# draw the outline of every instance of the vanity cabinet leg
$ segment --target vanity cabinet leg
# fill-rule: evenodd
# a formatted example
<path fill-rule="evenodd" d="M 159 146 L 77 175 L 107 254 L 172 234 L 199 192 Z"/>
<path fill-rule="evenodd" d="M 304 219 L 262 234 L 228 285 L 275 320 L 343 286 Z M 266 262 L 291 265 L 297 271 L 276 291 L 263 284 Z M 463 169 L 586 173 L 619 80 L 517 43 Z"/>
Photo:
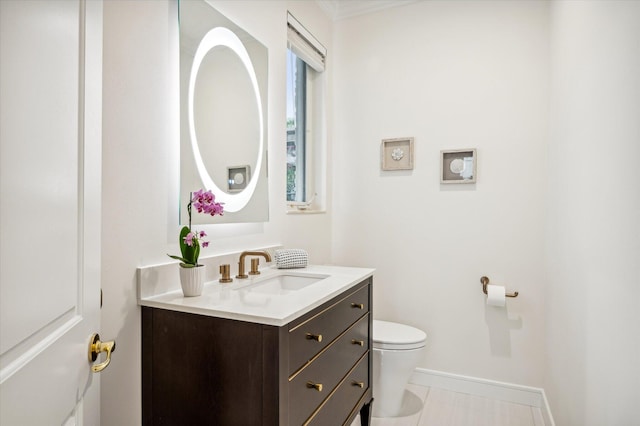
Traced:
<path fill-rule="evenodd" d="M 361 426 L 369 426 L 371 425 L 371 421 L 372 407 L 373 399 L 371 399 L 368 403 L 364 404 L 360 411 L 360 414 Z"/>

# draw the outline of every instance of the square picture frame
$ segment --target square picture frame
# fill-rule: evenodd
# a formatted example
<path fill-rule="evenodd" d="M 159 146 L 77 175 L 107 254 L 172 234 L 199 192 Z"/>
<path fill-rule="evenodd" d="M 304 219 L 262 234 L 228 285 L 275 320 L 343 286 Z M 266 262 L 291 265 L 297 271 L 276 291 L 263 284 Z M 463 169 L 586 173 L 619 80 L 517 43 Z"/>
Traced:
<path fill-rule="evenodd" d="M 237 166 L 227 167 L 228 173 L 228 192 L 232 193 L 241 191 L 245 189 L 251 177 L 250 169 L 250 165 L 243 165 Z"/>
<path fill-rule="evenodd" d="M 460 149 L 458 150 L 442 150 L 440 157 L 440 183 L 445 184 L 469 184 L 476 183 L 477 175 L 477 149 Z"/>
<path fill-rule="evenodd" d="M 414 138 L 412 137 L 403 138 L 383 139 L 381 145 L 381 168 L 386 171 L 403 170 L 412 170 L 414 166 L 414 154 L 413 152 Z"/>

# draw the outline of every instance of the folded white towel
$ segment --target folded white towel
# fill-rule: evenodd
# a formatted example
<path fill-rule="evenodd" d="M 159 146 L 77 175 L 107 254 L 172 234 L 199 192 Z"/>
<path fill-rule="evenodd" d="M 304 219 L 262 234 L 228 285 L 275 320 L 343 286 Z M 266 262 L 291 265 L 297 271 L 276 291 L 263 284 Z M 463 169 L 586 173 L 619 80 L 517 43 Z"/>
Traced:
<path fill-rule="evenodd" d="M 302 268 L 306 267 L 308 263 L 308 254 L 305 250 L 299 249 L 281 249 L 275 251 L 274 258 L 275 265 L 279 269 Z"/>

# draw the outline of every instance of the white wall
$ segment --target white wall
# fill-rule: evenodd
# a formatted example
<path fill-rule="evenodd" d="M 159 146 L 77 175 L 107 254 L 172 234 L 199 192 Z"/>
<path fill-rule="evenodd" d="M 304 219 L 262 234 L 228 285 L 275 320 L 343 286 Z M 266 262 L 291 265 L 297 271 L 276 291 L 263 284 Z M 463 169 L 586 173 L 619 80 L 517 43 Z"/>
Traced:
<path fill-rule="evenodd" d="M 339 263 L 378 268 L 374 280 L 374 317 L 405 322 L 427 331 L 429 348 L 419 367 L 534 386 L 542 386 L 543 366 L 543 250 L 548 112 L 548 4 L 544 2 L 428 1 L 337 22 L 334 38 L 334 133 L 333 144 L 334 204 L 333 261 Z M 440 149 L 478 148 L 478 182 L 474 185 L 440 185 L 439 180 Z M 408 172 L 380 172 L 381 138 L 415 137 L 415 170 Z M 506 310 L 486 306 L 479 279 L 483 275 L 522 294 L 509 302 Z"/>
<path fill-rule="evenodd" d="M 553 119 L 550 149 L 550 164 L 547 302 L 545 314 L 547 318 L 546 339 L 548 369 L 544 383 L 557 425 L 630 425 L 639 423 L 640 389 L 640 200 L 640 183 L 637 170 L 640 155 L 640 3 L 627 1 L 579 2 L 554 2 L 552 8 Z"/>
<path fill-rule="evenodd" d="M 123 1 L 109 0 L 104 3 L 104 81 L 102 279 L 104 298 L 101 337 L 117 340 L 117 350 L 108 369 L 102 375 L 102 425 L 137 425 L 141 421 L 140 316 L 136 301 L 136 267 L 167 261 L 166 253 L 178 252 L 177 197 L 178 178 L 177 171 L 178 134 L 177 18 L 174 1 Z M 214 225 L 207 228 L 212 247 L 203 254 L 250 248 L 276 243 L 289 247 L 302 247 L 307 249 L 314 264 L 330 261 L 330 215 L 285 215 L 285 141 L 286 133 L 285 104 L 286 10 L 291 10 L 327 45 L 331 44 L 331 23 L 313 2 L 239 1 L 215 1 L 217 8 L 269 48 L 269 172 L 270 222 L 263 224 L 241 225 Z"/>

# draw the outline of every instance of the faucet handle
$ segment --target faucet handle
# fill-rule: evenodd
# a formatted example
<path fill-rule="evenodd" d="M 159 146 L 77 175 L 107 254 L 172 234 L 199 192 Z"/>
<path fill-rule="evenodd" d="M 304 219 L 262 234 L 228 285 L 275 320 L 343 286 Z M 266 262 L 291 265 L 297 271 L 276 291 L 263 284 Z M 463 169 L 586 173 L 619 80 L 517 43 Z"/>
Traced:
<path fill-rule="evenodd" d="M 222 264 L 224 265 L 220 265 L 220 273 L 222 276 L 219 280 L 220 283 L 228 283 L 233 281 L 233 280 L 230 276 L 230 265 L 228 264 Z"/>
<path fill-rule="evenodd" d="M 251 261 L 251 269 L 249 273 L 249 275 L 259 275 L 260 273 L 259 269 L 258 271 L 259 262 L 259 258 L 252 258 Z"/>

